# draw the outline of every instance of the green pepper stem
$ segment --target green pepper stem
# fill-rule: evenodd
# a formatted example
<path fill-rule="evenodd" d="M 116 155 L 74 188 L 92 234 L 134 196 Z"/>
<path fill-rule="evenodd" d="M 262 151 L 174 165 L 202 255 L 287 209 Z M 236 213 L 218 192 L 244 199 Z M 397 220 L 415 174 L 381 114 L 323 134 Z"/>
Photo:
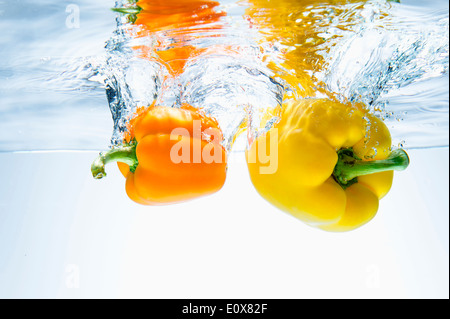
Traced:
<path fill-rule="evenodd" d="M 339 158 L 334 170 L 333 175 L 339 184 L 344 187 L 349 185 L 352 181 L 359 176 L 367 175 L 387 171 L 395 170 L 400 171 L 405 170 L 409 165 L 410 161 L 406 152 L 402 148 L 392 151 L 389 157 L 383 160 L 363 161 L 355 156 L 352 150 L 341 150 L 338 154 Z"/>
<path fill-rule="evenodd" d="M 118 13 L 122 14 L 126 16 L 129 22 L 134 24 L 136 22 L 138 14 L 142 11 L 142 9 L 134 4 L 133 6 L 121 8 L 112 8 L 111 10 Z"/>
<path fill-rule="evenodd" d="M 112 8 L 111 10 L 118 13 L 125 14 L 139 14 L 141 10 L 139 7 L 129 7 L 125 8 Z"/>
<path fill-rule="evenodd" d="M 136 155 L 136 144 L 128 145 L 114 147 L 108 151 L 102 152 L 99 155 L 94 161 L 91 166 L 91 170 L 92 174 L 95 179 L 100 179 L 106 176 L 105 167 L 106 164 L 114 162 L 122 162 L 130 166 L 130 169 L 137 166 L 138 162 Z"/>

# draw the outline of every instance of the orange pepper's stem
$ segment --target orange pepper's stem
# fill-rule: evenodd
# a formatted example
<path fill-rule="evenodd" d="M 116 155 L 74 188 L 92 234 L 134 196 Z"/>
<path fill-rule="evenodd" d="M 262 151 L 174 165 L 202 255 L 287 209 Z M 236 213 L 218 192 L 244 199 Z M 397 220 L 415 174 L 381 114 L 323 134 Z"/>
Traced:
<path fill-rule="evenodd" d="M 127 14 L 136 14 L 140 13 L 141 9 L 142 8 L 136 7 L 129 7 L 125 8 L 112 8 L 111 10 L 118 13 Z"/>
<path fill-rule="evenodd" d="M 410 162 L 408 155 L 403 149 L 398 149 L 392 152 L 389 157 L 383 160 L 364 161 L 356 157 L 351 149 L 340 150 L 338 154 L 338 161 L 333 172 L 333 176 L 338 183 L 344 188 L 345 188 L 357 182 L 357 177 L 360 176 L 372 174 L 385 171 L 398 170 L 398 171 L 405 170 L 408 166 Z"/>
<path fill-rule="evenodd" d="M 113 11 L 127 16 L 129 21 L 134 24 L 137 19 L 137 15 L 143 10 L 141 8 L 136 5 L 133 6 L 130 6 L 122 8 L 112 8 L 111 10 Z"/>
<path fill-rule="evenodd" d="M 91 170 L 92 174 L 95 179 L 100 179 L 106 176 L 105 165 L 112 162 L 122 162 L 130 166 L 131 172 L 137 166 L 138 162 L 136 155 L 136 147 L 135 143 L 130 145 L 126 145 L 115 147 L 105 152 L 101 152 L 91 166 Z"/>

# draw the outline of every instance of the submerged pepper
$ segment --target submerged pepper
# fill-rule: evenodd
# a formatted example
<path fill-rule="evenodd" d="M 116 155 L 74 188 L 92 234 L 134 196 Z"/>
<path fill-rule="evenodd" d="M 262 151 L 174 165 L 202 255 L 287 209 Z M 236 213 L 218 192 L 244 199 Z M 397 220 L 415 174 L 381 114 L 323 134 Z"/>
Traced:
<path fill-rule="evenodd" d="M 105 164 L 112 162 L 118 162 L 120 170 L 126 178 L 126 192 L 133 201 L 145 205 L 161 205 L 181 202 L 214 193 L 221 189 L 226 179 L 227 162 L 225 149 L 221 144 L 223 137 L 222 133 L 216 121 L 188 105 L 184 105 L 180 108 L 160 106 L 153 106 L 139 110 L 130 122 L 124 144 L 101 154 L 93 163 L 91 169 L 93 176 L 98 179 L 105 176 Z"/>
<path fill-rule="evenodd" d="M 261 196 L 280 209 L 291 214 L 308 224 L 329 231 L 343 232 L 353 230 L 365 224 L 375 216 L 378 210 L 379 202 L 390 190 L 393 180 L 393 170 L 404 170 L 409 164 L 409 157 L 403 149 L 391 150 L 391 136 L 384 122 L 370 113 L 362 107 L 350 104 L 343 104 L 323 99 L 306 99 L 284 105 L 279 122 L 271 129 L 253 141 L 246 154 L 249 172 L 253 184 Z M 275 165 L 276 169 L 268 170 L 267 168 Z"/>

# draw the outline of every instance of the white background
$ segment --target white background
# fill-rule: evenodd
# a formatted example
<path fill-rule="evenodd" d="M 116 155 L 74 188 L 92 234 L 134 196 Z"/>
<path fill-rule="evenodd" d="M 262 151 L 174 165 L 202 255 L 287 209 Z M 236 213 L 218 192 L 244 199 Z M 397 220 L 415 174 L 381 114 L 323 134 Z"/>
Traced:
<path fill-rule="evenodd" d="M 0 297 L 89 298 L 135 297 L 140 298 L 449 298 L 448 148 L 409 151 L 412 163 L 407 171 L 397 173 L 392 191 L 381 202 L 379 213 L 370 223 L 359 229 L 348 233 L 329 233 L 309 227 L 287 214 L 280 212 L 261 199 L 251 185 L 241 152 L 232 157 L 225 187 L 214 195 L 183 204 L 164 207 L 148 207 L 135 204 L 128 199 L 124 191 L 124 179 L 113 164 L 107 167 L 108 176 L 102 180 L 94 180 L 90 174 L 90 164 L 97 154 L 93 152 L 11 154 L 0 154 Z"/>

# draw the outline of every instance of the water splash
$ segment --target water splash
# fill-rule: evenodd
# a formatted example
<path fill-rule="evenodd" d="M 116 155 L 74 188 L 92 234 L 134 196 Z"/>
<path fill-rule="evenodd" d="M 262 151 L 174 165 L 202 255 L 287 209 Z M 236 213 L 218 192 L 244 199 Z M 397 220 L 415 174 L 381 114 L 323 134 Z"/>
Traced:
<path fill-rule="evenodd" d="M 113 145 L 122 143 L 127 121 L 137 107 L 152 104 L 155 99 L 157 104 L 176 107 L 186 102 L 217 119 L 224 133 L 224 147 L 231 149 L 237 133 L 247 120 L 249 113 L 262 115 L 268 107 L 275 107 L 282 102 L 282 85 L 273 79 L 273 73 L 259 60 L 260 48 L 252 39 L 251 32 L 246 29 L 242 15 L 228 16 L 228 12 L 236 9 L 237 4 L 230 2 L 226 5 L 217 6 L 212 1 L 214 10 L 208 13 L 208 19 L 213 21 L 209 23 L 202 21 L 201 26 L 195 26 L 195 34 L 192 34 L 192 26 L 177 26 L 174 30 L 165 28 L 163 24 L 157 26 L 156 31 L 148 32 L 145 25 L 138 25 L 140 17 L 136 21 L 137 25 L 130 25 L 127 18 L 119 22 L 117 35 L 107 45 L 109 57 L 107 61 L 107 90 L 114 121 Z M 179 67 L 171 60 L 164 60 L 164 53 L 179 48 L 189 50 L 181 75 L 175 67 Z M 124 6 L 119 0 L 115 6 Z"/>
<path fill-rule="evenodd" d="M 324 50 L 325 66 L 315 76 L 323 81 L 328 89 L 349 100 L 362 101 L 371 108 L 373 112 L 383 118 L 390 128 L 395 143 L 405 147 L 416 148 L 448 145 L 448 76 L 449 54 L 449 28 L 448 9 L 439 9 L 419 10 L 415 7 L 399 4 L 390 4 L 379 1 L 372 1 L 365 4 L 360 10 L 359 23 L 340 33 L 340 40 Z M 332 23 L 339 25 L 343 17 L 337 16 Z M 326 35 L 334 34 L 333 30 L 327 30 Z"/>
<path fill-rule="evenodd" d="M 445 132 L 448 128 L 448 95 L 445 90 L 434 90 L 431 97 L 437 96 L 441 101 L 433 106 L 429 94 L 417 94 L 417 89 L 406 99 L 403 87 L 411 88 L 428 80 L 448 76 L 448 10 L 419 11 L 414 7 L 383 1 L 352 2 L 341 4 L 316 4 L 312 1 L 299 3 L 291 0 L 284 0 L 282 9 L 272 7 L 268 0 L 234 3 L 233 9 L 240 7 L 243 15 L 230 15 L 226 6 L 218 8 L 223 14 L 214 24 L 213 33 L 205 23 L 195 37 L 188 37 L 184 44 L 208 49 L 187 62 L 181 75 L 175 79 L 165 80 L 169 71 L 160 63 L 139 58 L 123 48 L 136 44 L 136 38 L 127 36 L 120 41 L 121 45 L 109 51 L 112 57 L 118 54 L 123 58 L 113 62 L 115 73 L 109 77 L 108 94 L 115 123 L 114 143 L 120 143 L 127 119 L 138 105 L 149 104 L 155 99 L 160 104 L 173 106 L 188 103 L 217 118 L 224 132 L 226 146 L 230 147 L 245 122 L 251 136 L 259 134 L 276 121 L 276 112 L 271 119 L 266 117 L 267 110 L 275 109 L 286 95 L 297 97 L 320 97 L 329 92 L 341 99 L 364 102 L 375 113 L 384 119 L 392 130 L 394 142 L 407 147 L 428 147 L 448 145 Z M 137 40 L 140 45 L 154 45 L 156 38 L 167 47 L 173 44 L 164 33 L 155 32 Z M 188 29 L 178 28 L 175 34 L 192 36 Z M 406 106 L 412 99 L 423 104 Z M 128 24 L 119 24 L 119 30 Z M 297 79 L 295 84 L 290 78 Z"/>
<path fill-rule="evenodd" d="M 380 0 L 364 1 L 327 2 L 283 0 L 275 6 L 268 0 L 223 0 L 213 7 L 217 19 L 197 25 L 145 33 L 143 29 L 131 24 L 125 16 L 117 15 L 117 25 L 102 54 L 85 56 L 47 52 L 15 60 L 13 50 L 5 63 L 0 63 L 0 90 L 3 94 L 1 102 L 0 151 L 60 149 L 104 149 L 112 134 L 111 144 L 121 143 L 128 119 L 138 106 L 150 104 L 156 99 L 159 104 L 175 106 L 185 102 L 199 108 L 218 119 L 226 137 L 225 144 L 229 149 L 244 126 L 250 136 L 260 134 L 277 120 L 276 108 L 286 96 L 298 97 L 322 96 L 330 92 L 337 98 L 363 101 L 388 124 L 395 142 L 409 148 L 448 146 L 448 3 L 441 1 L 432 2 L 434 6 L 417 6 Z M 175 77 L 171 76 L 171 65 L 157 59 L 149 59 L 144 49 L 163 49 L 178 46 L 198 49 L 187 62 L 182 73 Z M 106 102 L 110 107 L 112 122 L 103 109 Z M 25 92 L 18 108 L 16 95 Z M 122 7 L 130 2 L 116 1 L 116 7 Z"/>

